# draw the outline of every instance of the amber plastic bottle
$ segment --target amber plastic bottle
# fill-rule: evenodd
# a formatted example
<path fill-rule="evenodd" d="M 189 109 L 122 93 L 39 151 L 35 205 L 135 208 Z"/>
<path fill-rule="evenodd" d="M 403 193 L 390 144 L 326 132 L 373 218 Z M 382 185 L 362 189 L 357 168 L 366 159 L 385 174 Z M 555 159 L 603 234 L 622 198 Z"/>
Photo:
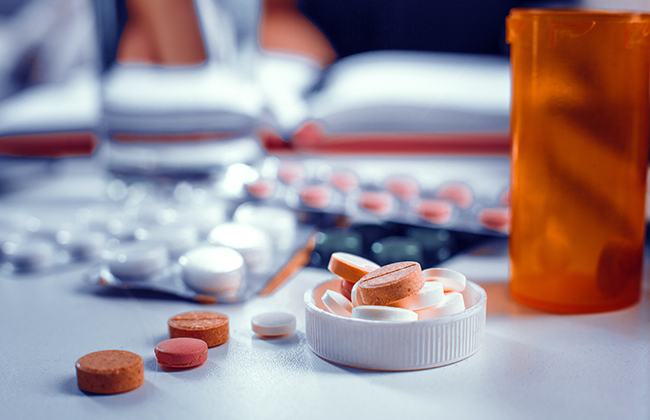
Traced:
<path fill-rule="evenodd" d="M 512 90 L 511 121 L 512 153 L 511 170 L 512 202 L 511 232 L 509 238 L 511 296 L 517 301 L 533 308 L 562 313 L 581 313 L 607 311 L 626 307 L 640 300 L 644 249 L 646 181 L 648 164 L 650 49 L 650 14 L 569 9 L 513 9 L 507 19 L 507 40 L 511 48 Z"/>

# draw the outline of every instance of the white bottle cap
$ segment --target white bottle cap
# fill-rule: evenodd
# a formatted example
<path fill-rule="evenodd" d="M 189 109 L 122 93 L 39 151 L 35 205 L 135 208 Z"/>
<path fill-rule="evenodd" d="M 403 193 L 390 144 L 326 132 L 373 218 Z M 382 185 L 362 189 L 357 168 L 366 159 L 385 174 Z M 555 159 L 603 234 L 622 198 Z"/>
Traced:
<path fill-rule="evenodd" d="M 326 290 L 336 290 L 341 280 L 335 279 L 319 285 L 307 291 L 304 296 L 306 311 L 306 335 L 308 344 L 314 353 L 331 362 L 347 366 L 365 369 L 392 371 L 417 370 L 442 366 L 454 363 L 473 355 L 480 347 L 484 339 L 487 297 L 485 291 L 475 283 L 467 282 L 467 286 L 462 293 L 467 309 L 460 313 L 434 318 L 402 323 L 363 320 L 344 317 L 334 314 L 327 310 L 321 299 Z"/>

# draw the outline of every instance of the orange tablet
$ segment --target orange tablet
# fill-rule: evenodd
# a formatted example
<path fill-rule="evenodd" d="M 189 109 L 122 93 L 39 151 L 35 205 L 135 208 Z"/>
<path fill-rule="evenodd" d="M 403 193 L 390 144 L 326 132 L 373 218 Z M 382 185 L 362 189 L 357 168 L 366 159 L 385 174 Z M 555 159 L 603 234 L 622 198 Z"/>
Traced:
<path fill-rule="evenodd" d="M 180 314 L 173 317 L 168 320 L 169 334 L 170 338 L 187 337 L 200 339 L 206 342 L 209 347 L 219 346 L 227 341 L 229 337 L 229 320 L 227 315 L 215 312 L 207 311 L 198 311 L 194 312 L 189 312 Z"/>
<path fill-rule="evenodd" d="M 331 255 L 328 266 L 328 270 L 334 274 L 351 283 L 355 283 L 364 276 L 374 270 L 378 269 L 380 266 L 372 261 L 365 258 L 348 253 L 342 252 L 336 252 Z"/>
<path fill-rule="evenodd" d="M 122 350 L 106 350 L 90 353 L 80 358 L 76 363 L 76 370 L 78 385 L 81 390 L 88 392 L 99 394 L 116 394 L 130 391 L 139 387 L 144 381 L 143 359 L 140 356 L 131 352 Z"/>
<path fill-rule="evenodd" d="M 420 264 L 416 262 L 408 261 L 390 264 L 373 271 L 360 279 L 357 286 L 361 300 L 364 305 L 387 305 L 417 293 L 424 285 L 424 280 L 422 273 Z"/>

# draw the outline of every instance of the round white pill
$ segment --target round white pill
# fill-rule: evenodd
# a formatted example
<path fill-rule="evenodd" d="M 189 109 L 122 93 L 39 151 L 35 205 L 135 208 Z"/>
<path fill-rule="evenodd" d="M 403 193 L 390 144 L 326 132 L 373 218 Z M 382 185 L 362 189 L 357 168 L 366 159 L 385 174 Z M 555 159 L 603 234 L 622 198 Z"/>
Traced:
<path fill-rule="evenodd" d="M 273 249 L 271 237 L 263 230 L 254 226 L 240 223 L 224 223 L 214 228 L 208 236 L 208 241 L 215 245 L 220 245 L 232 248 L 239 252 L 243 257 L 246 264 L 252 272 L 261 272 L 268 268 L 271 262 Z"/>
<path fill-rule="evenodd" d="M 432 281 L 430 282 L 425 282 L 424 286 L 415 294 L 390 304 L 389 306 L 403 308 L 413 310 L 417 310 L 439 304 L 444 300 L 444 291 L 442 283 Z"/>
<path fill-rule="evenodd" d="M 128 242 L 102 252 L 102 257 L 112 274 L 123 280 L 143 279 L 161 270 L 167 266 L 169 261 L 168 257 L 168 253 L 165 247 L 161 245 L 147 242 Z"/>
<path fill-rule="evenodd" d="M 182 268 L 182 278 L 187 286 L 201 293 L 216 294 L 223 294 L 233 298 L 242 285 L 245 274 L 244 260 L 240 253 L 230 248 L 219 246 L 204 246 L 190 250 L 178 259 Z"/>
<path fill-rule="evenodd" d="M 267 232 L 272 239 L 274 246 L 281 250 L 289 249 L 293 243 L 297 227 L 297 218 L 294 212 L 284 208 L 269 206 L 260 206 L 249 203 L 244 203 L 237 208 L 233 216 L 234 221 L 255 226 Z"/>
<path fill-rule="evenodd" d="M 419 319 L 435 318 L 437 317 L 454 314 L 462 312 L 466 309 L 464 303 L 463 294 L 457 292 L 447 293 L 441 303 L 437 305 L 415 311 L 418 315 Z"/>
<path fill-rule="evenodd" d="M 337 315 L 346 317 L 350 317 L 353 307 L 351 302 L 341 294 L 337 292 L 327 289 L 321 298 L 321 299 L 326 308 L 331 312 Z"/>
<path fill-rule="evenodd" d="M 295 316 L 289 313 L 281 312 L 269 312 L 256 315 L 251 320 L 252 330 L 261 337 L 268 338 L 277 338 L 285 336 L 292 333 L 295 329 L 296 324 L 296 320 Z"/>
<path fill-rule="evenodd" d="M 352 318 L 367 320 L 391 322 L 410 322 L 418 320 L 418 314 L 414 311 L 402 308 L 385 306 L 365 305 L 353 307 L 351 314 Z"/>
<path fill-rule="evenodd" d="M 464 290 L 466 286 L 466 277 L 462 274 L 454 270 L 443 268 L 430 268 L 422 271 L 425 282 L 438 282 L 442 284 L 445 292 L 460 292 Z"/>

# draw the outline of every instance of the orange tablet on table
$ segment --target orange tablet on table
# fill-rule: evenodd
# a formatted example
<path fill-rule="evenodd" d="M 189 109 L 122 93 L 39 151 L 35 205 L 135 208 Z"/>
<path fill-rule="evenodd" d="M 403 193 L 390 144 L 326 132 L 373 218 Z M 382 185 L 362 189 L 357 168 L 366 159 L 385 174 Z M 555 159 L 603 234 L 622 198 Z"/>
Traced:
<path fill-rule="evenodd" d="M 220 313 L 208 311 L 197 311 L 179 314 L 173 317 L 168 320 L 169 334 L 170 338 L 187 337 L 200 339 L 206 342 L 208 347 L 214 347 L 225 343 L 229 337 L 229 321 L 228 316 Z"/>
<path fill-rule="evenodd" d="M 144 376 L 143 361 L 140 356 L 131 352 L 122 350 L 106 350 L 90 353 L 80 358 L 75 364 L 78 384 L 79 388 L 84 391 L 99 394 L 116 394 L 130 391 L 139 387 L 144 381 Z"/>

